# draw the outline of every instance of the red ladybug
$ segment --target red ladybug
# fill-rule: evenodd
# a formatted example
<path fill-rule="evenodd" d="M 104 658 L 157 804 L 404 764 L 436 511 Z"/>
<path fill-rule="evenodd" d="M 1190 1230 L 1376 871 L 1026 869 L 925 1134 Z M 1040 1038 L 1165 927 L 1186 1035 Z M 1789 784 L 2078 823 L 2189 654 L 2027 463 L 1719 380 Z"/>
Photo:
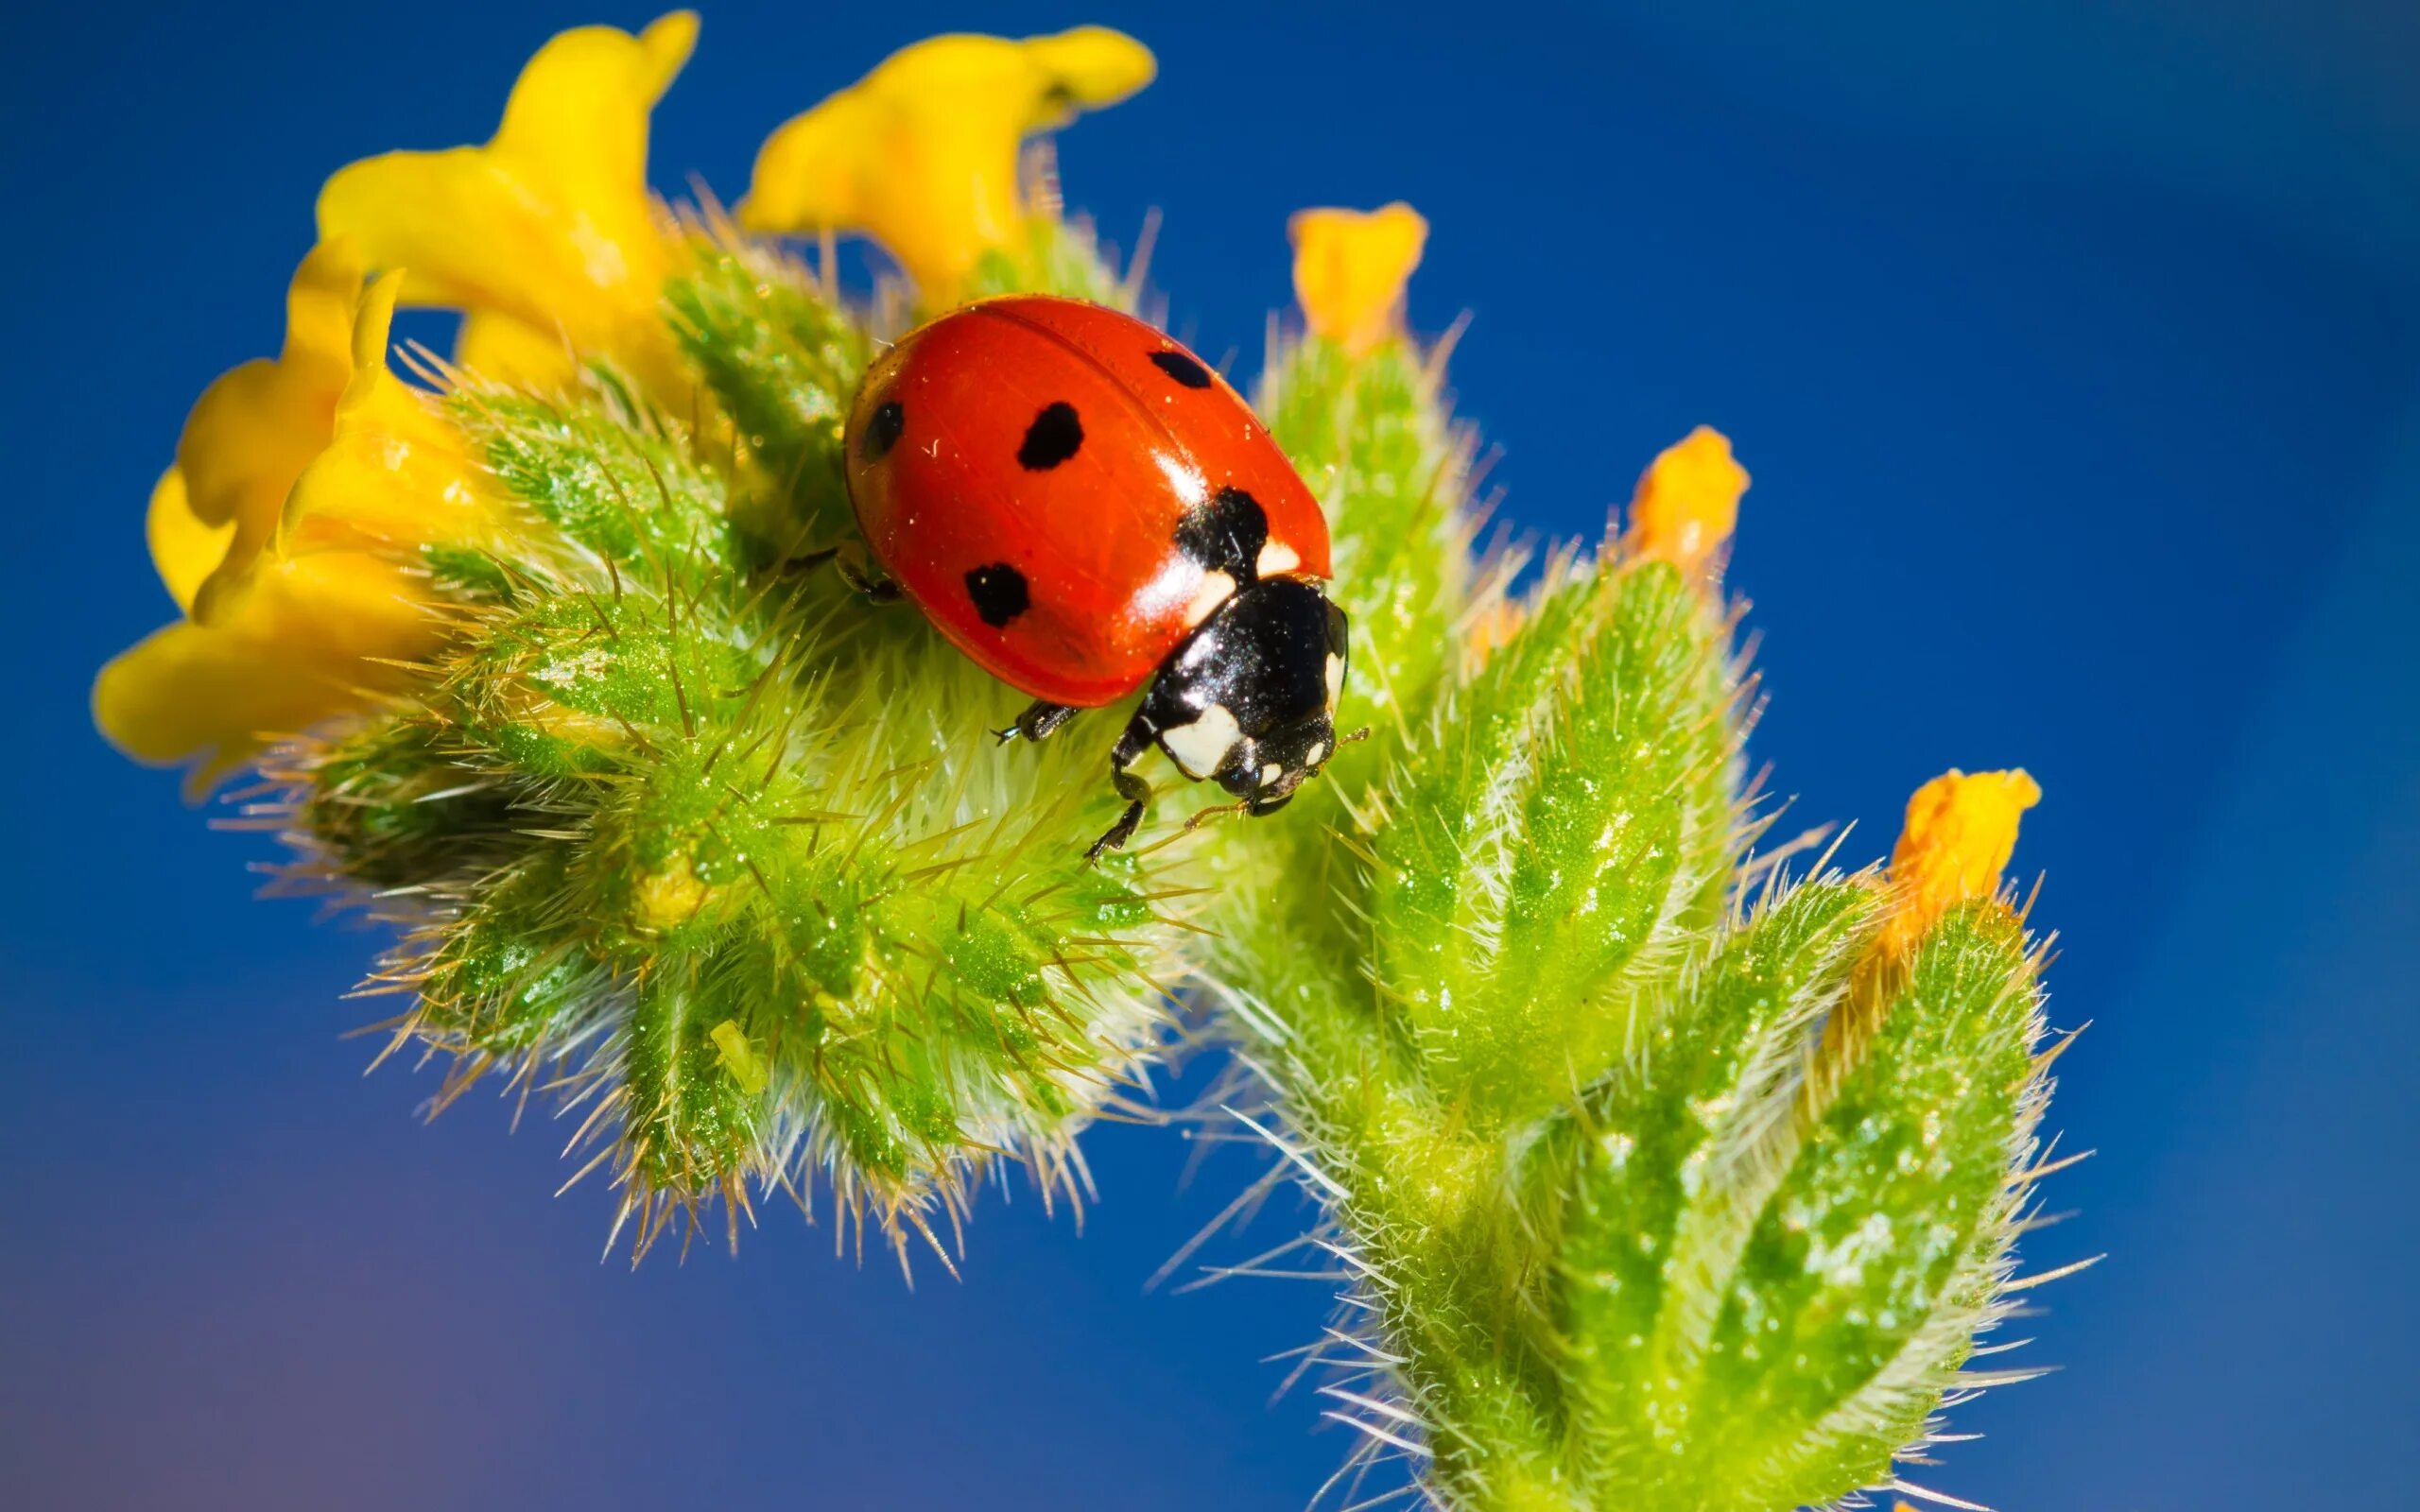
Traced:
<path fill-rule="evenodd" d="M 944 316 L 907 335 L 866 374 L 845 429 L 846 483 L 860 531 L 879 566 L 959 650 L 1035 700 L 1001 737 L 1044 738 L 1080 709 L 1108 705 L 1149 682 L 1149 691 L 1111 753 L 1113 782 L 1129 807 L 1089 854 L 1125 844 L 1140 820 L 1150 788 L 1129 768 L 1156 743 L 1189 779 L 1216 781 L 1255 816 L 1275 811 L 1330 758 L 1347 656 L 1347 620 L 1318 586 L 1331 572 L 1328 530 L 1316 500 L 1245 401 L 1184 348 L 1139 319 L 1089 302 L 1040 295 L 990 299 Z"/>

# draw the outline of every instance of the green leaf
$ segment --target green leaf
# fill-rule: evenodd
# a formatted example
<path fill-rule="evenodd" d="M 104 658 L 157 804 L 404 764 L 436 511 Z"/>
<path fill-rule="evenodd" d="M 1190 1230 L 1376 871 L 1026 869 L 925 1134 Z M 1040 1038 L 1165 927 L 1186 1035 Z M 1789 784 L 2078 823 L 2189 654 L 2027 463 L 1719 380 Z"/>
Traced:
<path fill-rule="evenodd" d="M 1561 1254 L 1563 1331 L 1570 1342 L 1574 1426 L 1587 1482 L 1605 1497 L 1634 1490 L 1653 1505 L 1691 1505 L 1689 1481 L 1703 1462 L 1697 1414 L 1711 1327 L 1795 1119 L 1809 1031 L 1837 1003 L 1880 904 L 1878 891 L 1860 882 L 1834 880 L 1803 885 L 1772 901 L 1727 937 L 1648 1032 L 1639 1061 L 1610 1084 L 1584 1117 L 1583 1157 L 1576 1165 Z M 1646 1494 L 1679 1478 L 1677 1500 Z"/>
<path fill-rule="evenodd" d="M 1654 565 L 1630 572 L 1579 572 L 1542 593 L 1522 629 L 1435 717 L 1431 741 L 1407 759 L 1386 799 L 1387 821 L 1375 833 L 1375 960 L 1383 990 L 1397 1003 L 1424 1055 L 1489 1117 L 1521 1118 L 1567 1103 L 1607 1069 L 1632 1033 L 1639 988 L 1625 971 L 1666 972 L 1687 954 L 1688 907 L 1709 877 L 1726 868 L 1731 839 L 1728 813 L 1695 802 L 1704 769 L 1725 764 L 1727 699 L 1719 627 L 1676 573 Z"/>
<path fill-rule="evenodd" d="M 2039 1099 L 2031 1051 L 2042 1026 L 2031 965 L 2017 921 L 1988 901 L 1956 911 L 1923 939 L 1864 1056 L 1816 1111 L 1794 1160 L 1751 1232 L 1706 1349 L 1696 1457 L 1710 1506 L 1829 1499 L 1888 1479 L 1891 1454 L 1917 1439 L 1992 1313 L 1992 1296 L 2014 1236 L 2012 1172 L 2030 1149 Z"/>

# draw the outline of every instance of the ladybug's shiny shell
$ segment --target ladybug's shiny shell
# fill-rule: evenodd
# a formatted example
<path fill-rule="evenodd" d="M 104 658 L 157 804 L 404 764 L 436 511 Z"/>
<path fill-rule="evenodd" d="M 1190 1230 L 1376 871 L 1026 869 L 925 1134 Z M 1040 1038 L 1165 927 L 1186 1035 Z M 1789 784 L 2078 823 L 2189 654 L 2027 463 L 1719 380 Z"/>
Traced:
<path fill-rule="evenodd" d="M 848 421 L 845 442 L 849 494 L 871 554 L 947 638 L 994 675 L 1040 699 L 1084 708 L 1114 702 L 1150 679 L 1182 641 L 1242 585 L 1272 576 L 1327 577 L 1330 540 L 1318 503 L 1245 401 L 1189 352 L 1142 320 L 1086 301 L 1011 295 L 959 309 L 910 333 L 867 374 Z"/>

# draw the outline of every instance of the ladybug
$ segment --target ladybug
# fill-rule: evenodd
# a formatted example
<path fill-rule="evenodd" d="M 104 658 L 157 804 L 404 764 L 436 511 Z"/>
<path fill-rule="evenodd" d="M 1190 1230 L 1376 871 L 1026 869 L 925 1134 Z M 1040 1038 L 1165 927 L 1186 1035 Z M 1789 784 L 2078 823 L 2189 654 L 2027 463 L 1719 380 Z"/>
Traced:
<path fill-rule="evenodd" d="M 844 429 L 845 483 L 865 545 L 885 576 L 867 586 L 910 598 L 939 631 L 972 660 L 1035 700 L 999 738 L 1044 739 L 1075 713 L 1149 689 L 1109 755 L 1113 783 L 1128 807 L 1086 854 L 1125 845 L 1142 817 L 1151 788 L 1130 768 L 1156 744 L 1189 780 L 1213 780 L 1255 816 L 1279 810 L 1337 748 L 1334 716 L 1347 664 L 1347 619 L 1319 586 L 1331 572 L 1329 531 L 1317 501 L 1248 404 L 1192 352 L 1140 319 L 1084 301 L 1022 294 L 987 300 L 946 314 L 905 336 L 867 372 Z"/>

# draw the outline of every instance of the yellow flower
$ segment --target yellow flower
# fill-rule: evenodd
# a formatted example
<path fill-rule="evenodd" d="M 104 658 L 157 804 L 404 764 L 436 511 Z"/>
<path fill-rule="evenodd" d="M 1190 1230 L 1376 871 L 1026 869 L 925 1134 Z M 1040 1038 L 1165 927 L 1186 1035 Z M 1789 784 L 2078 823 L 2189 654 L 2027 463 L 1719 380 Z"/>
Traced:
<path fill-rule="evenodd" d="M 95 719 L 111 741 L 138 760 L 196 763 L 199 788 L 278 737 L 368 705 L 408 683 L 407 671 L 387 663 L 424 657 L 442 634 L 413 551 L 423 543 L 493 544 L 508 521 L 457 431 L 430 397 L 406 387 L 386 369 L 385 353 L 401 272 L 362 287 L 363 266 L 351 247 L 326 243 L 306 256 L 290 287 L 287 338 L 278 360 L 250 362 L 214 382 L 192 409 L 172 467 L 153 493 L 147 528 L 156 567 L 186 619 L 158 631 L 105 666 L 94 686 Z"/>
<path fill-rule="evenodd" d="M 859 81 L 783 125 L 769 137 L 756 160 L 750 192 L 735 213 L 743 228 L 775 233 L 863 232 L 881 243 L 906 268 L 928 304 L 946 303 L 986 250 L 1012 242 L 1028 213 L 1018 180 L 1018 151 L 1025 138 L 1066 125 L 1081 110 L 1114 105 L 1150 83 L 1157 68 L 1151 53 L 1133 39 L 1104 27 L 1087 26 L 1021 41 L 960 33 L 931 38 L 892 54 Z"/>
<path fill-rule="evenodd" d="M 1953 769 L 1920 787 L 1910 800 L 1902 832 L 1891 861 L 1890 876 L 1898 896 L 1877 948 L 1901 955 L 1958 903 L 1996 893 L 2014 848 L 2022 814 L 2039 801 L 2042 789 L 2023 769 L 1968 774 Z"/>
<path fill-rule="evenodd" d="M 1734 457 L 1728 438 L 1702 424 L 1684 439 L 1661 453 L 1638 481 L 1631 508 L 1632 550 L 1638 556 L 1668 561 L 1690 574 L 1703 571 L 1730 539 L 1736 527 L 1739 500 L 1752 480 Z"/>
<path fill-rule="evenodd" d="M 1312 333 L 1338 342 L 1351 354 L 1362 354 L 1400 328 L 1400 309 L 1409 278 L 1421 260 L 1428 230 L 1427 222 L 1407 203 L 1396 201 L 1371 213 L 1332 207 L 1301 210 L 1289 219 L 1288 233 L 1295 249 L 1293 276 L 1297 298 Z"/>
<path fill-rule="evenodd" d="M 395 565 L 360 553 L 278 560 L 256 576 L 240 614 L 216 627 L 184 622 L 163 628 L 104 666 L 92 695 L 95 721 L 113 745 L 134 759 L 160 765 L 196 764 L 188 790 L 197 796 L 269 742 L 341 713 L 366 708 L 407 680 L 400 670 L 367 660 L 423 655 L 434 642 L 434 625 L 411 597 L 411 586 Z"/>
<path fill-rule="evenodd" d="M 683 392 L 686 386 L 656 304 L 675 253 L 646 182 L 650 111 L 692 52 L 699 26 L 695 13 L 676 10 L 634 36 L 611 26 L 585 26 L 556 35 L 528 61 L 510 95 L 499 129 L 487 145 L 433 152 L 396 152 L 353 163 L 331 177 L 319 196 L 318 219 L 322 239 L 350 238 L 373 266 L 411 268 L 410 302 L 466 311 L 457 360 L 486 376 L 544 387 L 562 383 L 581 356 L 605 356 L 622 364 L 659 395 Z"/>
<path fill-rule="evenodd" d="M 250 561 L 273 533 L 293 481 L 331 434 L 336 407 L 350 379 L 353 327 L 365 276 L 361 260 L 344 244 L 322 244 L 304 257 L 288 288 L 286 335 L 279 358 L 249 361 L 210 384 L 192 409 L 177 448 L 176 465 L 162 478 L 150 503 L 148 531 L 154 562 L 181 610 L 189 611 L 214 572 L 226 560 Z"/>
<path fill-rule="evenodd" d="M 2015 845 L 2020 816 L 2042 797 L 2038 784 L 2022 769 L 1968 774 L 1953 769 L 1923 785 L 1911 798 L 1888 872 L 1893 894 L 1878 933 L 1854 969 L 1846 1000 L 1825 1023 L 1811 1082 L 1818 1090 L 1832 1087 L 1864 1052 L 1904 976 L 1910 954 L 1929 930 L 1961 902 L 1996 894 Z"/>

